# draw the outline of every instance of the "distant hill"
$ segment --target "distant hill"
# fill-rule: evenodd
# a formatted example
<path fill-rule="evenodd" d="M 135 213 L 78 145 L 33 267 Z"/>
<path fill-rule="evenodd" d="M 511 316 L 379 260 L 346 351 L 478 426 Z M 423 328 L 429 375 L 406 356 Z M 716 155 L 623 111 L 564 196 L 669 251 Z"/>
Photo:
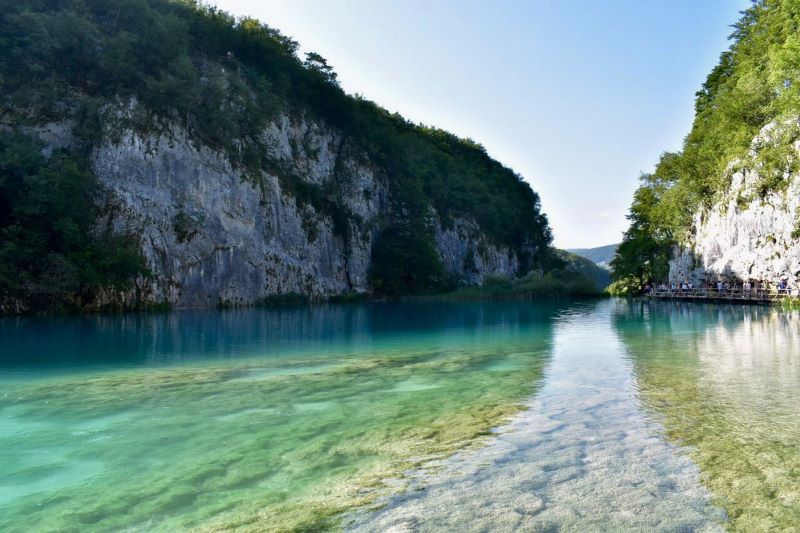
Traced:
<path fill-rule="evenodd" d="M 589 279 L 598 291 L 603 291 L 611 282 L 610 272 L 607 268 L 597 265 L 592 261 L 575 253 L 564 250 L 557 250 L 558 257 L 566 262 L 566 266 L 567 270 L 578 273 Z"/>
<path fill-rule="evenodd" d="M 607 270 L 610 270 L 610 263 L 614 256 L 619 245 L 618 243 L 594 248 L 568 249 L 567 251 L 574 254 L 588 259 L 597 265 Z"/>

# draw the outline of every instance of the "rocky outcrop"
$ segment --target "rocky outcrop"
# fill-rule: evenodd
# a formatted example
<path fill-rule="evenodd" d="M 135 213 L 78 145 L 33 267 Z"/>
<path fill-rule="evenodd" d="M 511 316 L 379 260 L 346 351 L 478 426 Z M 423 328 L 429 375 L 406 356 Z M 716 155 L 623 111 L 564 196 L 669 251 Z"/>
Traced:
<path fill-rule="evenodd" d="M 226 154 L 197 142 L 182 128 L 170 123 L 146 131 L 130 125 L 138 104 L 134 102 L 103 112 L 104 134 L 90 156 L 95 173 L 107 192 L 98 229 L 137 237 L 152 276 L 137 280 L 135 288 L 124 293 L 103 293 L 95 304 L 167 303 L 176 307 L 250 304 L 274 295 L 298 293 L 314 298 L 370 290 L 368 277 L 372 247 L 381 229 L 380 221 L 392 218 L 390 194 L 386 176 L 362 154 L 355 153 L 340 133 L 322 123 L 302 117 L 281 115 L 264 130 L 260 145 L 266 147 L 275 169 L 246 173 L 233 165 Z M 470 283 L 478 283 L 487 275 L 515 276 L 520 261 L 512 251 L 492 245 L 474 222 L 464 217 L 444 225 L 433 213 L 436 242 L 446 269 Z M 297 198 L 280 177 L 286 172 L 311 187 L 318 187 L 335 196 L 336 205 L 349 215 L 344 225 L 329 213 Z M 46 142 L 49 150 L 70 145 L 70 123 L 44 125 L 30 130 Z"/>
<path fill-rule="evenodd" d="M 507 248 L 493 246 L 481 233 L 479 226 L 470 220 L 463 218 L 457 218 L 446 229 L 437 221 L 435 228 L 436 243 L 445 268 L 448 272 L 458 274 L 467 284 L 481 284 L 486 276 L 511 278 L 518 274 L 520 266 L 519 258 Z"/>
<path fill-rule="evenodd" d="M 756 280 L 775 285 L 782 279 L 787 280 L 791 288 L 800 288 L 800 233 L 798 223 L 800 204 L 800 174 L 785 173 L 777 190 L 765 191 L 763 185 L 765 177 L 754 162 L 757 151 L 771 141 L 775 128 L 795 126 L 771 124 L 763 129 L 753 143 L 750 162 L 736 162 L 730 166 L 730 183 L 724 194 L 710 209 L 702 209 L 695 213 L 693 227 L 687 244 L 674 250 L 669 273 L 670 281 L 678 283 L 687 280 L 697 283 L 715 279 L 724 279 L 732 281 Z M 800 148 L 800 143 L 794 143 L 795 154 Z"/>

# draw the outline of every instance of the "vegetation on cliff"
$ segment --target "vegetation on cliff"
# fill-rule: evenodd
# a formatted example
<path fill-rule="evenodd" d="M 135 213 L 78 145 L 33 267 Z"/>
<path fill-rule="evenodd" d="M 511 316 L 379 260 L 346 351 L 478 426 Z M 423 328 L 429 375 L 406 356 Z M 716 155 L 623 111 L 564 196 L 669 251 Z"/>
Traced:
<path fill-rule="evenodd" d="M 619 244 L 619 243 L 591 248 L 585 248 L 567 249 L 566 251 L 590 260 L 595 264 L 607 270 L 610 270 L 610 262 L 614 257 Z"/>
<path fill-rule="evenodd" d="M 458 216 L 473 219 L 492 243 L 509 248 L 521 258 L 521 274 L 540 266 L 552 236 L 537 194 L 517 174 L 491 158 L 481 145 L 438 129 L 414 124 L 359 96 L 347 95 L 338 85 L 335 72 L 318 53 L 298 58 L 298 44 L 269 26 L 249 18 L 240 19 L 196 1 L 138 0 L 0 0 L 3 15 L 0 19 L 0 120 L 13 128 L 56 120 L 72 120 L 76 124 L 74 145 L 87 154 L 102 135 L 103 113 L 112 105 L 138 102 L 129 126 L 140 130 L 161 128 L 166 123 L 179 124 L 200 142 L 225 152 L 246 178 L 257 180 L 262 169 L 278 176 L 285 191 L 333 220 L 340 236 L 364 224 L 341 203 L 337 188 L 312 185 L 272 158 L 260 132 L 280 113 L 307 116 L 336 128 L 346 141 L 341 149 L 366 158 L 385 175 L 391 194 L 393 215 L 383 220 L 376 252 L 379 266 L 372 271 L 376 290 L 391 292 L 446 288 L 440 258 L 430 252 L 433 246 L 432 212 L 447 226 Z M 400 269 L 380 266 L 401 248 L 409 254 L 407 264 L 420 266 L 411 279 Z"/>
<path fill-rule="evenodd" d="M 649 281 L 662 279 L 668 271 L 667 262 L 672 244 L 687 243 L 692 225 L 692 215 L 697 209 L 712 205 L 728 187 L 732 172 L 744 168 L 757 170 L 761 181 L 756 189 L 761 196 L 785 187 L 789 173 L 794 170 L 793 145 L 800 137 L 800 127 L 797 120 L 800 109 L 800 7 L 795 0 L 756 0 L 734 26 L 730 48 L 725 51 L 696 96 L 694 124 L 680 152 L 663 154 L 654 172 L 642 175 L 628 215 L 630 226 L 612 264 L 616 291 L 621 292 L 637 292 Z M 775 129 L 751 150 L 751 144 L 760 130 L 770 123 L 776 123 Z"/>
<path fill-rule="evenodd" d="M 93 196 L 99 191 L 96 179 L 88 169 L 86 162 L 76 155 L 58 152 L 46 158 L 42 153 L 42 145 L 30 137 L 0 131 L 0 297 L 23 299 L 31 308 L 52 311 L 81 307 L 91 303 L 92 296 L 101 288 L 125 288 L 134 276 L 147 273 L 135 242 L 131 238 L 92 231 L 98 212 Z"/>
<path fill-rule="evenodd" d="M 587 259 L 566 251 L 557 249 L 549 249 L 548 269 L 533 271 L 522 277 L 514 280 L 504 278 L 488 277 L 481 286 L 462 287 L 437 297 L 445 299 L 530 299 L 567 296 L 574 297 L 584 297 L 600 295 L 610 282 L 610 273 Z"/>

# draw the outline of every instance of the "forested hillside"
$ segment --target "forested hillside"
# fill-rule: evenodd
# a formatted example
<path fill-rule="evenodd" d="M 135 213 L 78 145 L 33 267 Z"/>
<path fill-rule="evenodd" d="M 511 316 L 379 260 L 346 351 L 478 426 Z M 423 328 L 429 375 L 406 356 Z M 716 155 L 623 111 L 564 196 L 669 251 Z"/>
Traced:
<path fill-rule="evenodd" d="M 537 195 L 520 176 L 491 158 L 480 144 L 434 128 L 414 124 L 362 97 L 345 94 L 325 58 L 313 52 L 298 58 L 298 44 L 268 25 L 252 19 L 240 19 L 197 2 L 156 0 L 1 0 L 0 27 L 0 159 L 0 295 L 25 299 L 35 307 L 45 302 L 80 303 L 103 291 L 123 289 L 153 273 L 153 261 L 163 250 L 135 260 L 139 229 L 120 235 L 121 221 L 101 230 L 91 230 L 94 218 L 110 215 L 97 207 L 106 187 L 95 178 L 99 147 L 130 140 L 131 136 L 185 135 L 194 147 L 221 152 L 241 179 L 268 190 L 271 177 L 277 178 L 281 194 L 290 196 L 301 211 L 329 222 L 335 237 L 346 241 L 354 232 L 369 233 L 373 260 L 369 283 L 374 292 L 390 294 L 442 289 L 464 281 L 446 270 L 433 226 L 441 231 L 473 223 L 487 244 L 464 252 L 476 257 L 490 244 L 511 253 L 519 274 L 548 266 L 551 233 Z M 287 148 L 295 160 L 276 158 L 274 142 L 264 132 L 283 122 L 320 125 L 336 149 L 332 180 L 311 180 L 296 163 L 298 153 L 312 158 L 324 156 L 309 134 Z M 386 183 L 389 206 L 372 220 L 365 220 L 344 201 L 344 162 L 367 168 Z M 177 206 L 171 235 L 178 244 L 189 246 L 203 220 L 186 206 Z M 57 124 L 65 141 L 53 145 L 41 131 L 48 124 Z M 53 197 L 42 193 L 43 181 L 58 182 Z M 315 220 L 305 222 L 309 242 L 314 242 Z"/>
<path fill-rule="evenodd" d="M 744 12 L 732 30 L 730 48 L 721 54 L 720 60 L 696 95 L 694 123 L 680 152 L 663 154 L 654 172 L 642 175 L 630 209 L 630 226 L 612 264 L 616 289 L 621 292 L 640 290 L 647 281 L 664 279 L 669 271 L 668 261 L 673 245 L 691 249 L 694 218 L 702 220 L 704 211 L 719 203 L 730 187 L 732 176 L 738 174 L 741 180 L 755 180 L 751 187 L 734 198 L 734 209 L 745 210 L 753 203 L 786 190 L 797 164 L 794 145 L 800 137 L 800 3 L 794 0 L 758 0 Z M 769 133 L 758 135 L 769 124 Z"/>
<path fill-rule="evenodd" d="M 588 259 L 599 266 L 610 271 L 610 262 L 614 257 L 619 244 L 612 244 L 603 246 L 591 248 L 571 249 L 565 250 L 574 254 Z"/>
<path fill-rule="evenodd" d="M 592 282 L 597 292 L 602 292 L 607 288 L 611 281 L 611 277 L 608 270 L 591 259 L 568 250 L 558 250 L 558 256 L 565 264 L 564 269 L 569 272 L 573 272 L 579 274 Z"/>

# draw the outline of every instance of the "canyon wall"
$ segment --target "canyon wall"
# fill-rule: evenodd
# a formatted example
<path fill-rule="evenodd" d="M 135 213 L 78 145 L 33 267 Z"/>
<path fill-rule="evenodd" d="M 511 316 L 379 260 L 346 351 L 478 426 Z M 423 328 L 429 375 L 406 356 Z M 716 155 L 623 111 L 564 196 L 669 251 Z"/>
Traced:
<path fill-rule="evenodd" d="M 300 116 L 280 115 L 264 130 L 260 145 L 270 147 L 267 155 L 277 170 L 248 174 L 232 165 L 226 154 L 194 141 L 182 127 L 168 123 L 146 132 L 130 126 L 130 115 L 138 111 L 136 102 L 103 111 L 103 136 L 92 151 L 91 164 L 105 191 L 98 231 L 108 230 L 137 237 L 151 276 L 137 279 L 133 290 L 102 293 L 94 305 L 164 303 L 177 307 L 251 304 L 276 295 L 302 294 L 315 299 L 339 294 L 368 292 L 372 247 L 381 230 L 381 222 L 399 216 L 393 212 L 386 175 L 364 154 L 354 151 L 345 137 L 323 123 Z M 436 245 L 446 271 L 467 283 L 480 283 L 486 275 L 511 277 L 517 274 L 520 258 L 506 248 L 493 245 L 475 222 L 466 217 L 444 222 L 431 210 Z M 345 222 L 337 221 L 333 215 L 298 199 L 279 178 L 284 171 L 335 198 L 335 207 L 349 214 Z M 46 151 L 69 147 L 73 140 L 70 123 L 54 123 L 28 129 L 47 143 Z"/>

